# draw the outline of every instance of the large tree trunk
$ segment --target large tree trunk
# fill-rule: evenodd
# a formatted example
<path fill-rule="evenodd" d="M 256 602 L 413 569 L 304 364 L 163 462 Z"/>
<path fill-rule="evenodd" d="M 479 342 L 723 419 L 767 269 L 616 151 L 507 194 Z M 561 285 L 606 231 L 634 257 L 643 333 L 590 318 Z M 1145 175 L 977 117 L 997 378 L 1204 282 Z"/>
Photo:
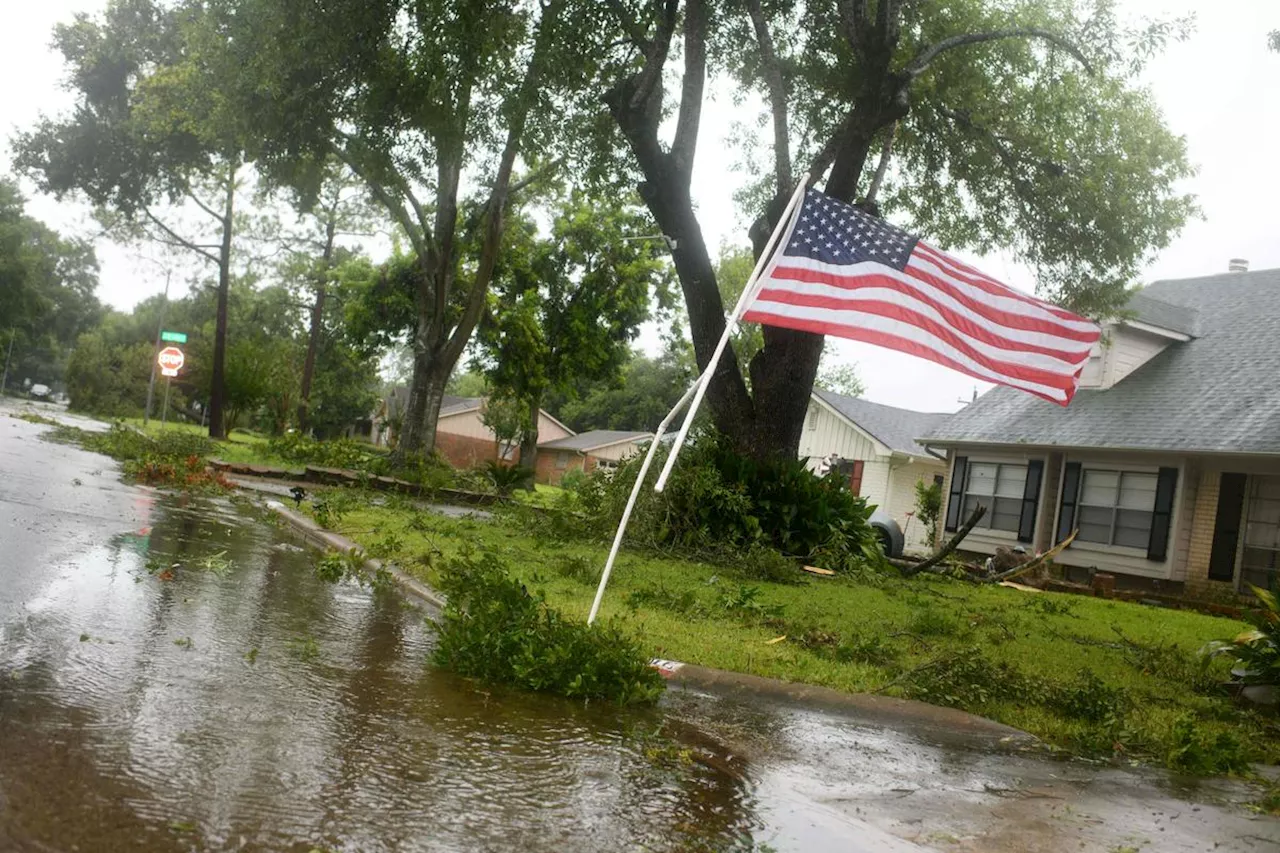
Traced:
<path fill-rule="evenodd" d="M 520 455 L 519 462 L 520 467 L 525 469 L 530 473 L 525 487 L 530 491 L 534 491 L 534 476 L 536 471 L 539 437 L 539 423 L 541 396 L 534 396 L 529 401 L 530 429 L 523 434 L 519 450 Z"/>
<path fill-rule="evenodd" d="M 219 273 L 209 413 L 208 433 L 210 438 L 221 439 L 227 437 L 224 422 L 225 366 L 232 239 L 236 166 L 231 162 L 227 168 L 227 179 L 222 226 L 222 237 L 219 254 Z"/>
<path fill-rule="evenodd" d="M 299 432 L 306 434 L 308 426 L 311 390 L 313 381 L 316 359 L 323 326 L 323 314 L 326 297 L 326 283 L 322 280 L 317 286 L 315 297 L 311 311 L 308 345 L 304 363 L 300 386 L 300 397 L 297 409 L 297 420 Z"/>

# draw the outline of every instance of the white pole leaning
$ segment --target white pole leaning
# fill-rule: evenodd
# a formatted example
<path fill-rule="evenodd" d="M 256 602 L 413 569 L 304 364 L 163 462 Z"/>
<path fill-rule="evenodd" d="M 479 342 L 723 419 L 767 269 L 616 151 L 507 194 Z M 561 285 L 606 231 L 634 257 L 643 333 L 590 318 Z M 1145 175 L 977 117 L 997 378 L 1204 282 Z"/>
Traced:
<path fill-rule="evenodd" d="M 643 487 L 644 481 L 653 459 L 669 424 L 690 399 L 698 385 L 701 376 L 687 390 L 660 424 L 646 454 L 620 521 L 598 588 L 587 622 L 590 626 L 597 616 L 608 581 L 633 508 Z"/>
<path fill-rule="evenodd" d="M 742 315 L 755 297 L 760 276 L 767 265 L 772 261 L 775 249 L 785 232 L 788 236 L 794 225 L 795 212 L 798 208 L 810 179 L 806 174 L 797 187 L 767 242 L 734 308 L 727 321 L 722 335 L 706 368 L 699 378 L 693 400 L 675 440 L 670 453 L 654 487 L 657 492 L 662 492 L 720 359 Z"/>

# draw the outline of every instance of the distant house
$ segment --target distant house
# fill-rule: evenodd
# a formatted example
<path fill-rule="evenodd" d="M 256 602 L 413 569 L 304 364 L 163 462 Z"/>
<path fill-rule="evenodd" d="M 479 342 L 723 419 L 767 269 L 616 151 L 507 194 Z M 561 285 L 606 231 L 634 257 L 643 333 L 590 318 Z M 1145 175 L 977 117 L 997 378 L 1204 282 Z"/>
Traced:
<path fill-rule="evenodd" d="M 557 485 L 568 471 L 580 470 L 588 473 L 598 468 L 608 469 L 617 467 L 620 461 L 642 450 L 653 438 L 653 433 L 645 432 L 604 430 L 594 430 L 539 443 L 535 477 L 537 482 Z"/>
<path fill-rule="evenodd" d="M 924 438 L 931 448 L 945 449 L 949 462 L 944 527 L 955 530 L 978 504 L 989 510 L 961 547 L 985 554 L 1021 542 L 1030 550 L 1044 550 L 1078 529 L 1077 540 L 1054 561 L 1080 581 L 1097 571 L 1115 574 L 1122 584 L 1233 591 L 1248 583 L 1275 589 L 1280 583 L 1280 269 L 1249 272 L 1244 262 L 1233 262 L 1229 274 L 1152 283 L 1132 297 L 1120 318 L 1105 324 L 1106 336 L 1082 372 L 1081 389 L 1066 409 L 1004 386 L 996 388 L 941 423 Z"/>
<path fill-rule="evenodd" d="M 485 398 L 444 395 L 437 423 L 436 449 L 442 457 L 456 467 L 472 467 L 490 460 L 501 460 L 513 463 L 519 460 L 518 448 L 502 446 L 493 430 L 483 422 Z M 402 387 L 391 390 L 378 410 L 382 417 L 374 417 L 373 437 L 376 444 L 388 445 L 400 427 L 408 399 L 408 390 Z M 554 440 L 573 436 L 574 432 L 545 411 L 539 410 L 539 439 Z"/>
<path fill-rule="evenodd" d="M 933 534 L 915 517 L 916 483 L 922 480 L 927 483 L 942 482 L 946 468 L 943 459 L 930 453 L 917 439 L 933 430 L 947 415 L 902 409 L 816 389 L 812 394 L 798 453 L 813 470 L 828 459 L 849 479 L 850 489 L 890 514 L 903 530 L 907 550 L 926 551 L 933 545 Z"/>

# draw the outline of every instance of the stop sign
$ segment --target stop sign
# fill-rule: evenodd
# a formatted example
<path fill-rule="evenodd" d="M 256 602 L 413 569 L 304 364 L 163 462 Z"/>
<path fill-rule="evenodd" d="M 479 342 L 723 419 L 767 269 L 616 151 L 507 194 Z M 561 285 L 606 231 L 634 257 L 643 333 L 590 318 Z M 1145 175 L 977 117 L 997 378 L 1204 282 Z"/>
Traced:
<path fill-rule="evenodd" d="M 185 358 L 182 350 L 175 346 L 169 346 L 161 350 L 158 355 L 158 363 L 161 369 L 162 375 L 171 377 L 176 376 L 184 364 Z"/>

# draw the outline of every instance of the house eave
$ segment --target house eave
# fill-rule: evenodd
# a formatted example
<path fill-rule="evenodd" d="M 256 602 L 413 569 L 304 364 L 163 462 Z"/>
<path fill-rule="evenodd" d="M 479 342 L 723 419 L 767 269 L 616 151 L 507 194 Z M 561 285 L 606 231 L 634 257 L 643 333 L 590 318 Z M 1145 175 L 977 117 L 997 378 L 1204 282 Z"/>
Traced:
<path fill-rule="evenodd" d="M 1186 342 L 1194 339 L 1191 335 L 1135 320 L 1130 319 L 1122 321 L 1124 326 L 1171 340 L 1179 342 Z"/>
<path fill-rule="evenodd" d="M 1269 459 L 1280 459 L 1280 451 L 1256 451 L 1240 449 L 1210 449 L 1179 447 L 1088 445 L 1044 444 L 1029 442 L 1010 442 L 987 439 L 931 439 L 926 440 L 928 447 L 952 448 L 981 447 L 996 447 L 1020 450 L 1051 451 L 1074 451 L 1120 453 L 1138 453 L 1227 457 L 1253 457 Z"/>

